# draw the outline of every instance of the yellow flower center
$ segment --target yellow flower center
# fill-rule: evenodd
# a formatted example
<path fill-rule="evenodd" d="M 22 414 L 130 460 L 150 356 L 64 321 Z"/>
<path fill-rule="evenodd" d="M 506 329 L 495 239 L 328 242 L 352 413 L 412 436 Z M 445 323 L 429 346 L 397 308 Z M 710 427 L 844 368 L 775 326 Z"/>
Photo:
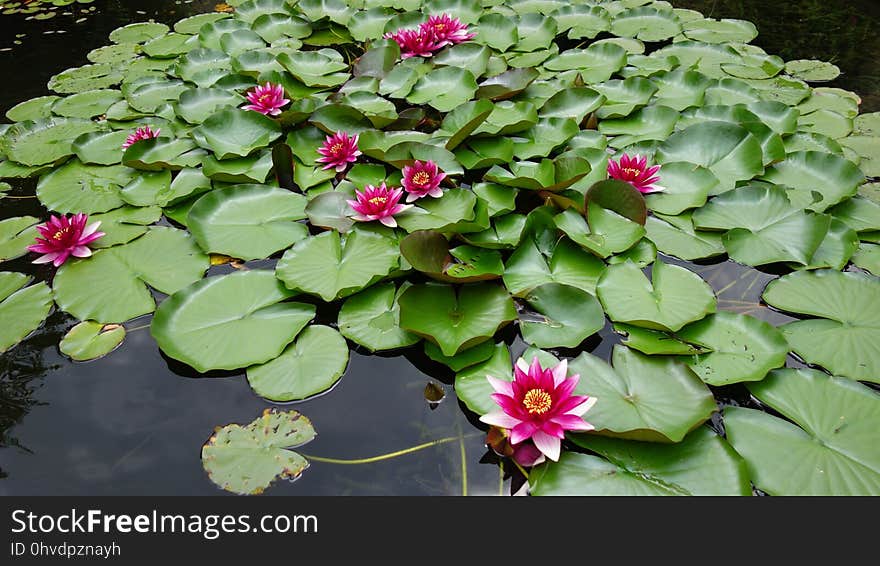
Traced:
<path fill-rule="evenodd" d="M 531 389 L 525 394 L 523 401 L 523 406 L 527 409 L 530 414 L 536 414 L 540 415 L 549 411 L 552 405 L 552 399 L 551 395 L 542 389 Z"/>
<path fill-rule="evenodd" d="M 425 185 L 429 183 L 431 179 L 430 175 L 424 171 L 420 171 L 415 173 L 413 177 L 413 182 L 418 185 Z"/>
<path fill-rule="evenodd" d="M 446 26 L 445 25 L 444 23 L 436 23 L 434 26 L 437 31 L 440 32 L 444 31 Z"/>
<path fill-rule="evenodd" d="M 56 231 L 53 236 L 53 239 L 57 240 L 61 240 L 69 231 L 69 228 L 63 228 L 63 229 Z"/>
<path fill-rule="evenodd" d="M 383 205 L 388 201 L 387 197 L 381 196 L 377 196 L 367 200 L 370 204 L 378 206 Z"/>
<path fill-rule="evenodd" d="M 330 148 L 330 152 L 334 154 L 335 155 L 339 154 L 343 147 L 343 145 L 341 142 L 337 142 Z"/>
<path fill-rule="evenodd" d="M 635 176 L 641 174 L 642 170 L 641 169 L 631 168 L 623 168 L 622 171 L 631 175 Z"/>

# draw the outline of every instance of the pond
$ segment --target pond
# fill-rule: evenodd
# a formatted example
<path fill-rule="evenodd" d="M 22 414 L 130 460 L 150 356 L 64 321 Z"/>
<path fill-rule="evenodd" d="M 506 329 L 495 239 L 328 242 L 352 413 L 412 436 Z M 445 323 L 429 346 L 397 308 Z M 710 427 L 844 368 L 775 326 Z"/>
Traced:
<path fill-rule="evenodd" d="M 296 481 L 275 481 L 266 491 L 266 495 L 506 495 L 523 492 L 524 476 L 509 459 L 503 459 L 486 446 L 486 426 L 472 409 L 476 401 L 472 397 L 459 400 L 455 389 L 456 371 L 426 355 L 424 340 L 414 345 L 371 354 L 370 349 L 349 339 L 346 343 L 350 353 L 343 376 L 322 393 L 294 402 L 271 402 L 256 393 L 243 369 L 212 369 L 220 366 L 206 365 L 204 373 L 192 368 L 200 364 L 187 354 L 174 355 L 172 345 L 160 345 L 151 333 L 152 314 L 142 314 L 113 322 L 125 323 L 125 342 L 102 358 L 82 362 L 73 361 L 59 350 L 59 343 L 80 318 L 69 313 L 71 309 L 53 308 L 45 322 L 17 345 L 9 347 L 0 357 L 0 495 L 201 495 L 227 494 L 211 480 L 203 467 L 202 450 L 216 428 L 235 423 L 244 425 L 260 417 L 265 409 L 296 410 L 309 418 L 317 431 L 316 439 L 296 450 L 309 460 L 309 467 Z M 694 376 L 677 360 L 675 367 L 642 365 L 641 358 L 626 358 L 633 350 L 656 347 L 658 342 L 677 338 L 674 331 L 690 323 L 682 333 L 692 336 L 677 343 L 684 350 L 659 351 L 661 358 L 673 358 L 662 354 L 682 354 L 702 339 L 709 352 L 721 333 L 723 340 L 744 339 L 757 347 L 757 355 L 765 354 L 776 334 L 768 338 L 768 330 L 737 326 L 734 321 L 724 328 L 696 329 L 696 321 L 715 309 L 696 306 L 697 314 L 690 318 L 685 314 L 681 324 L 664 320 L 653 325 L 640 324 L 638 316 L 630 316 L 622 306 L 635 302 L 635 292 L 615 295 L 615 289 L 639 287 L 641 283 L 622 267 L 614 269 L 618 284 L 608 283 L 605 295 L 600 297 L 608 319 L 602 318 L 595 331 L 586 332 L 571 345 L 551 344 L 544 347 L 558 357 L 575 358 L 583 351 L 610 362 L 614 350 L 615 369 L 621 370 L 628 359 L 633 371 L 689 372 L 682 378 L 675 393 L 686 397 L 694 394 L 695 403 L 709 403 L 709 411 L 697 420 L 672 427 L 681 435 L 670 439 L 671 431 L 664 429 L 657 434 L 667 442 L 676 441 L 706 420 L 708 424 L 690 436 L 709 431 L 724 435 L 725 423 L 720 411 L 728 407 L 751 409 L 774 417 L 787 417 L 805 428 L 810 428 L 797 420 L 797 410 L 773 402 L 776 391 L 759 393 L 748 388 L 745 382 L 760 380 L 768 371 L 781 365 L 766 360 L 738 360 L 740 372 L 761 372 L 759 376 L 727 381 L 705 376 L 718 369 L 709 362 L 693 370 L 708 383 L 706 385 L 696 380 L 709 397 L 683 384 Z M 88 3 L 71 3 L 65 6 L 40 8 L 29 14 L 21 12 L 39 2 L 0 0 L 0 73 L 7 81 L 0 97 L 0 116 L 20 102 L 49 94 L 46 84 L 54 76 L 68 68 L 89 64 L 86 53 L 109 44 L 108 35 L 126 23 L 153 21 L 171 26 L 190 15 L 233 8 L 213 1 L 124 1 L 95 0 Z M 841 75 L 830 82 L 809 82 L 814 87 L 832 87 L 857 93 L 862 102 L 858 109 L 861 114 L 880 111 L 880 63 L 875 54 L 880 52 L 880 37 L 875 32 L 880 23 L 880 6 L 874 1 L 815 0 L 769 4 L 755 0 L 740 1 L 677 1 L 672 3 L 677 8 L 696 10 L 711 18 L 736 18 L 753 22 L 760 34 L 751 43 L 785 60 L 823 60 L 838 66 Z M 719 248 L 721 253 L 693 254 L 693 262 L 679 259 L 683 255 L 668 251 L 690 247 L 661 242 L 658 234 L 655 244 L 668 253 L 657 254 L 663 264 L 683 267 L 698 275 L 715 291 L 718 311 L 750 316 L 777 327 L 809 316 L 822 316 L 823 311 L 786 306 L 791 302 L 787 297 L 801 293 L 807 297 L 816 287 L 795 287 L 790 291 L 783 289 L 771 309 L 761 298 L 768 283 L 791 271 L 792 250 L 801 246 L 800 231 L 803 223 L 816 222 L 824 209 L 806 213 L 801 209 L 794 225 L 764 235 L 763 239 L 742 239 L 738 247 L 729 234 L 746 224 L 727 225 L 732 216 L 742 223 L 744 215 L 760 215 L 760 210 L 728 197 L 733 193 L 718 190 L 708 204 L 699 210 L 706 211 L 714 201 L 727 199 L 714 216 L 706 213 L 708 230 L 730 230 L 724 244 L 728 253 L 740 261 L 728 260 L 720 236 L 708 244 Z M 8 196 L 0 200 L 0 220 L 33 215 L 41 220 L 48 218 L 49 211 L 34 195 L 38 178 L 5 178 L 10 185 Z M 279 268 L 280 274 L 289 263 L 286 278 L 300 282 L 302 264 L 280 252 L 252 256 L 255 259 L 245 262 L 212 261 L 207 276 L 234 274 Z M 836 237 L 831 236 L 831 217 L 800 266 L 815 258 L 812 257 L 827 232 L 831 248 L 846 246 L 848 234 L 855 238 L 849 245 L 858 246 L 855 230 L 867 249 L 877 243 L 876 235 L 880 228 L 872 218 L 864 220 L 860 209 L 848 215 L 861 222 L 853 231 L 844 224 Z M 574 470 L 569 477 L 560 471 L 562 467 L 543 466 L 548 469 L 532 481 L 541 483 L 541 492 L 617 493 L 628 491 L 618 486 L 580 488 L 565 481 L 580 481 L 583 471 L 573 459 L 563 461 Z M 515 360 L 528 347 L 519 328 L 529 321 L 546 321 L 536 310 L 539 299 L 530 306 L 518 299 L 514 317 L 519 316 L 520 322 L 503 326 L 494 333 L 494 342 L 507 345 Z M 825 148 L 833 155 L 829 140 L 842 156 L 844 151 L 829 137 L 811 134 L 835 129 L 837 117 L 846 125 L 847 120 L 839 114 L 825 116 L 819 124 L 800 123 L 801 147 L 782 148 L 781 161 L 799 149 Z M 850 376 L 852 385 L 861 383 L 859 391 L 843 385 L 842 399 L 849 395 L 869 397 L 853 415 L 865 418 L 875 431 L 880 423 L 874 376 Z M 349 295 L 331 287 L 329 305 L 313 292 L 308 299 L 298 296 L 292 300 L 315 306 L 315 322 L 310 328 L 336 328 L 343 299 Z M 29 274 L 35 281 L 48 281 L 56 286 L 56 300 L 59 283 L 55 277 L 56 267 L 30 263 L 34 259 L 33 253 L 13 258 L 0 265 L 0 271 Z M 609 252 L 605 247 L 592 253 L 616 263 L 607 258 L 630 257 L 644 268 L 653 259 L 653 247 L 640 238 L 644 231 L 639 232 L 635 240 L 643 243 L 631 249 L 632 243 Z M 545 300 L 562 321 L 569 306 L 579 318 L 589 314 L 571 297 L 581 297 L 592 293 L 567 286 L 562 300 L 547 291 Z M 674 284 L 667 289 L 669 295 L 686 294 L 678 298 L 692 305 L 700 301 L 701 287 L 678 272 L 665 267 L 664 272 Z M 585 441 L 582 446 L 568 442 L 565 447 L 571 452 L 602 454 L 622 467 L 621 444 L 603 444 L 605 440 Z M 249 349 L 268 339 L 256 326 L 249 326 L 232 341 L 206 346 L 207 349 Z M 869 470 L 861 476 L 862 487 L 853 490 L 877 493 L 880 488 L 880 467 L 878 467 L 876 453 L 864 455 L 861 464 Z M 113 288 L 92 279 L 96 296 L 83 298 L 83 289 L 69 303 L 91 302 L 100 312 L 102 301 L 112 302 Z M 767 78 L 750 75 L 775 63 L 754 52 L 749 55 L 762 61 L 750 67 L 743 65 L 727 69 L 744 80 Z M 717 87 L 713 95 L 718 100 L 746 101 L 752 95 L 738 90 L 732 81 Z M 790 183 L 800 174 L 818 178 L 827 173 L 823 166 L 810 164 L 806 171 L 781 172 L 775 180 L 780 185 Z M 656 211 L 663 209 L 668 214 L 663 218 L 677 218 L 684 209 L 700 207 L 700 204 L 686 205 L 675 211 L 677 205 L 648 196 L 648 207 Z M 806 364 L 803 352 L 789 353 L 784 364 L 789 368 L 819 368 L 823 364 Z M 853 255 L 854 247 L 838 267 L 835 266 L 835 250 L 830 251 L 831 261 L 823 271 L 843 270 L 865 273 L 847 261 Z M 866 301 L 870 311 L 870 296 L 876 296 L 876 282 L 871 275 L 864 275 L 871 289 L 864 296 L 852 297 L 853 310 Z M 877 366 L 876 345 L 857 341 L 857 347 L 864 347 L 864 366 Z M 648 136 L 636 140 L 632 145 L 653 154 L 662 138 Z M 681 156 L 702 151 L 694 145 L 664 146 L 659 151 Z M 432 313 L 432 303 L 444 297 L 426 292 L 419 307 L 410 307 L 412 319 L 421 308 Z M 631 349 L 621 347 L 622 337 L 609 319 L 632 323 L 627 343 Z M 771 207 L 775 192 L 757 183 L 753 191 L 755 199 L 765 198 L 764 206 Z M 765 481 L 765 471 L 749 468 L 754 493 L 772 492 L 774 489 L 760 489 L 757 483 Z M 618 435 L 627 438 L 658 440 L 638 426 Z M 425 283 L 430 278 L 419 273 L 408 278 L 418 290 L 430 289 Z M 559 39 L 560 49 L 578 49 L 589 44 L 572 39 Z M 168 212 L 159 222 L 160 226 L 180 228 L 179 218 Z M 373 283 L 392 272 L 397 266 L 396 252 L 393 266 L 375 273 L 379 276 L 363 282 L 358 287 Z M 610 136 L 637 133 L 632 125 L 618 124 L 619 129 L 605 132 Z M 459 179 L 466 188 L 482 181 L 472 170 Z M 450 67 L 479 65 L 470 54 L 450 63 Z M 604 54 L 617 50 L 630 58 L 630 66 L 640 55 L 623 51 L 632 44 L 605 49 Z M 639 9 L 650 2 L 624 2 L 616 11 Z M 210 148 L 219 156 L 224 131 L 216 135 L 221 141 L 198 144 Z M 667 102 L 675 100 L 672 91 L 679 88 L 685 93 L 689 83 L 670 84 Z M 334 341 L 316 339 L 316 350 L 333 350 Z M 149 291 L 160 304 L 167 297 L 152 282 Z M 502 173 L 495 173 L 500 185 L 517 175 L 501 168 Z M 577 241 L 577 230 L 557 220 L 560 229 Z M 613 74 L 616 78 L 624 65 L 612 66 L 608 76 L 587 83 L 604 82 Z M 636 130 L 659 127 L 650 119 L 635 123 Z M 489 301 L 488 294 L 478 295 L 472 304 L 474 310 Z M 172 323 L 162 322 L 163 328 L 170 326 L 168 342 L 178 342 Z M 753 413 L 736 413 L 743 420 L 741 436 L 749 435 L 745 417 Z M 544 156 L 550 153 L 540 149 L 540 138 L 529 142 L 539 147 L 531 156 Z M 480 373 L 473 364 L 459 372 L 459 384 L 464 382 L 461 373 Z M 313 220 L 309 237 L 316 238 L 323 230 Z M 742 174 L 734 179 L 741 185 L 759 174 Z M 460 102 L 452 103 L 441 112 L 452 111 L 470 98 L 471 92 Z M 527 285 L 515 294 L 521 297 L 538 292 Z M 483 345 L 485 354 L 479 358 L 479 368 L 494 352 Z M 744 474 L 745 464 L 737 457 L 731 467 Z M 674 44 L 666 38 L 651 44 L 651 49 Z M 530 210 L 541 203 L 521 197 L 517 201 L 520 206 L 525 199 Z M 455 5 L 457 8 L 468 2 L 433 2 L 433 6 Z M 735 164 L 714 172 L 738 174 Z M 132 256 L 132 263 L 154 261 L 138 254 Z M 564 61 L 555 68 L 562 74 L 577 66 L 567 67 Z M 793 392 L 789 398 L 810 398 L 804 391 Z M 791 85 L 779 85 L 779 92 L 790 95 Z M 511 259 L 505 249 L 505 269 L 511 271 Z M 330 123 L 347 123 L 344 118 L 327 117 Z M 226 293 L 223 299 L 235 303 L 235 293 Z M 296 156 L 300 157 L 300 149 L 287 138 Z M 666 138 L 672 135 L 672 125 L 678 120 L 677 109 Z M 581 373 L 581 381 L 590 382 L 592 374 Z M 865 163 L 871 163 L 870 152 L 861 153 Z M 584 416 L 589 421 L 602 402 Z M 829 184 L 835 184 L 839 176 L 829 173 Z M 427 103 L 436 103 L 432 93 L 425 94 Z M 739 125 L 731 125 L 729 131 L 735 128 L 754 139 Z M 317 372 L 337 361 L 332 356 Z M 470 287 L 484 289 L 491 283 L 478 283 Z M 729 362 L 714 362 L 731 372 Z M 764 152 L 775 141 L 765 138 Z M 751 447 L 744 448 L 743 456 L 749 460 Z M 710 492 L 717 486 L 697 483 Z M 482 381 L 482 375 L 471 376 L 470 382 Z M 660 283 L 654 269 L 654 286 L 659 289 Z M 856 452 L 865 445 L 863 436 L 857 444 Z M 793 233 L 797 242 L 792 243 L 784 239 Z M 777 237 L 783 240 L 783 246 L 772 245 Z M 842 106 L 849 108 L 852 103 L 840 98 Z M 647 335 L 638 335 L 638 327 L 646 328 Z M 686 158 L 669 158 L 667 162 L 686 161 Z M 658 328 L 665 332 L 659 340 L 655 333 Z M 834 217 L 846 220 L 846 210 Z M 504 283 L 513 292 L 506 272 Z M 845 284 L 840 290 L 846 297 L 849 292 Z M 609 121 L 626 115 L 607 115 Z M 758 164 L 762 171 L 772 160 Z M 645 413 L 662 408 L 646 406 Z M 72 260 L 83 264 L 97 259 Z M 716 31 L 706 27 L 706 38 Z M 112 64 L 114 52 L 105 52 Z M 638 224 L 624 218 L 625 226 Z M 465 351 L 454 344 L 449 350 Z M 458 315 L 467 320 L 469 310 Z M 540 226 L 540 214 L 532 225 Z M 460 260 L 471 269 L 473 266 L 461 257 Z M 691 117 L 696 128 L 701 120 Z M 535 277 L 527 271 L 521 278 Z M 458 326 L 459 320 L 454 318 L 450 325 Z M 508 2 L 512 7 L 526 2 Z M 731 155 L 741 146 L 731 146 Z M 582 365 L 580 367 L 596 369 L 595 365 Z M 239 54 L 252 48 L 242 46 Z M 768 485 L 775 486 L 773 479 L 766 480 Z M 570 157 L 571 160 L 585 161 L 584 158 Z M 712 142 L 716 133 L 705 138 Z M 612 37 L 607 31 L 600 38 Z M 56 203 L 67 196 L 56 196 Z M 827 391 L 832 399 L 837 392 Z M 773 249 L 760 257 L 767 247 Z M 719 155 L 713 163 L 725 159 Z M 485 174 L 485 168 L 473 166 Z M 639 349 L 637 335 L 643 341 Z M 850 131 L 845 132 L 837 138 L 844 138 Z M 401 223 L 411 233 L 404 219 Z M 418 321 L 411 326 L 429 323 Z M 520 187 L 521 194 L 530 189 Z M 485 383 L 476 388 L 486 390 Z M 574 214 L 583 224 L 582 216 Z M 290 366 L 281 371 L 293 371 Z M 823 294 L 828 287 L 819 288 Z M 482 157 L 471 153 L 478 160 Z"/>

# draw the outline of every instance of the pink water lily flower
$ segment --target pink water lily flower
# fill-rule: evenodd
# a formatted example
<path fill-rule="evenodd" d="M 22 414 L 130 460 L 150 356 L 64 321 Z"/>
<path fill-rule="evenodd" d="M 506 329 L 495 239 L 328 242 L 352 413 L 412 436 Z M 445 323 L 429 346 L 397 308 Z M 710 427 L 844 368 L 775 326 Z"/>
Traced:
<path fill-rule="evenodd" d="M 418 29 L 402 29 L 383 35 L 387 39 L 392 39 L 399 45 L 401 52 L 401 58 L 405 59 L 416 56 L 427 57 L 431 57 L 435 51 L 441 47 L 437 42 L 432 29 L 419 27 Z"/>
<path fill-rule="evenodd" d="M 458 44 L 469 40 L 477 35 L 474 33 L 469 33 L 467 25 L 462 23 L 458 18 L 453 18 L 444 13 L 438 16 L 434 15 L 429 17 L 428 21 L 420 25 L 420 29 L 424 30 L 429 29 L 432 31 L 438 48 L 448 45 Z"/>
<path fill-rule="evenodd" d="M 631 157 L 627 154 L 623 154 L 619 161 L 609 160 L 607 167 L 607 171 L 610 178 L 620 180 L 630 184 L 644 194 L 663 191 L 665 188 L 657 184 L 660 178 L 657 174 L 662 166 L 658 165 L 647 167 L 647 158 L 643 156 L 637 155 Z"/>
<path fill-rule="evenodd" d="M 491 397 L 501 407 L 501 411 L 488 413 L 480 418 L 482 422 L 510 430 L 510 441 L 514 448 L 530 439 L 541 454 L 554 461 L 558 461 L 565 431 L 588 431 L 595 428 L 581 417 L 596 403 L 596 397 L 572 395 L 579 380 L 579 374 L 567 377 L 567 361 L 563 360 L 554 368 L 543 369 L 536 356 L 530 366 L 522 357 L 515 364 L 513 382 L 487 376 L 488 381 L 496 392 Z M 528 454 L 524 452 L 521 459 L 539 460 L 534 453 Z"/>
<path fill-rule="evenodd" d="M 393 216 L 412 207 L 412 205 L 398 204 L 404 191 L 400 188 L 388 187 L 384 182 L 377 187 L 372 185 L 366 185 L 363 191 L 356 191 L 356 200 L 347 200 L 347 202 L 356 213 L 352 218 L 363 222 L 378 220 L 384 225 L 392 228 L 398 226 Z"/>
<path fill-rule="evenodd" d="M 427 195 L 436 198 L 442 197 L 443 193 L 440 184 L 447 174 L 440 171 L 436 163 L 432 161 L 422 162 L 417 160 L 410 166 L 405 166 L 402 171 L 402 185 L 408 194 L 405 202 L 412 202 Z"/>
<path fill-rule="evenodd" d="M 88 215 L 79 212 L 69 217 L 65 216 L 51 216 L 48 222 L 35 227 L 42 237 L 35 237 L 35 244 L 28 246 L 28 250 L 42 255 L 32 262 L 38 264 L 52 262 L 55 267 L 62 265 L 70 256 L 83 258 L 89 256 L 93 253 L 87 245 L 106 234 L 99 232 L 100 221 L 88 224 Z"/>
<path fill-rule="evenodd" d="M 291 101 L 288 99 L 284 98 L 284 88 L 280 85 L 267 82 L 262 86 L 257 86 L 245 95 L 249 103 L 241 108 L 257 112 L 265 115 L 274 116 L 281 114 L 281 108 Z"/>
<path fill-rule="evenodd" d="M 133 133 L 128 136 L 122 145 L 122 149 L 126 149 L 133 144 L 139 141 L 158 137 L 161 130 L 158 127 L 156 130 L 152 130 L 149 125 L 138 127 Z"/>
<path fill-rule="evenodd" d="M 331 136 L 327 136 L 322 146 L 316 150 L 323 156 L 315 161 L 326 164 L 322 169 L 334 168 L 338 172 L 344 171 L 349 163 L 354 163 L 362 153 L 357 147 L 359 135 L 354 135 L 353 137 L 349 136 L 347 132 L 338 132 Z"/>

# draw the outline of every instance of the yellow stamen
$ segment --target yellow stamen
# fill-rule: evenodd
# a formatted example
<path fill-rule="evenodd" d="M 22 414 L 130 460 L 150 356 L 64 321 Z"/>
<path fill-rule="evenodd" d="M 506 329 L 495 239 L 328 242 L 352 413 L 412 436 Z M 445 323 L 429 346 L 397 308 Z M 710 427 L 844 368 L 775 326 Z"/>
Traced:
<path fill-rule="evenodd" d="M 332 146 L 331 145 L 330 151 L 332 154 L 337 155 L 339 154 L 343 147 L 343 145 L 341 142 L 337 142 L 337 143 Z"/>
<path fill-rule="evenodd" d="M 642 173 L 642 169 L 630 168 L 623 168 L 622 171 L 626 173 L 628 173 L 632 175 L 638 175 Z"/>
<path fill-rule="evenodd" d="M 523 406 L 527 409 L 530 414 L 536 414 L 540 415 L 549 411 L 552 405 L 552 398 L 549 393 L 548 393 L 542 389 L 531 389 L 526 394 L 523 400 Z"/>
<path fill-rule="evenodd" d="M 368 200 L 369 203 L 375 205 L 383 205 L 388 201 L 387 197 L 381 196 L 377 196 Z"/>
<path fill-rule="evenodd" d="M 424 171 L 420 171 L 415 173 L 412 180 L 415 184 L 420 185 L 425 185 L 429 183 L 431 179 L 430 175 Z"/>
<path fill-rule="evenodd" d="M 55 233 L 53 236 L 53 239 L 58 240 L 62 239 L 69 231 L 69 228 L 63 228 Z"/>

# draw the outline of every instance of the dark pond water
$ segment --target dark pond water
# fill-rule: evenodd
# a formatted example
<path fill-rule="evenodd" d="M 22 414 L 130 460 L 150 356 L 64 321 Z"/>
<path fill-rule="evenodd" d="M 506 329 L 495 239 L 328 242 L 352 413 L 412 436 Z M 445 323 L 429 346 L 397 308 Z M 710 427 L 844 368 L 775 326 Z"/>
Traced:
<path fill-rule="evenodd" d="M 162 356 L 148 331 L 149 318 L 128 323 L 129 334 L 123 346 L 99 361 L 73 364 L 58 352 L 57 343 L 74 321 L 56 311 L 42 329 L 0 358 L 0 494 L 222 494 L 207 478 L 199 461 L 200 448 L 215 426 L 249 422 L 271 405 L 254 394 L 242 374 L 206 378 Z M 510 494 L 511 478 L 504 478 L 483 444 L 483 434 L 472 415 L 456 402 L 448 370 L 427 360 L 418 348 L 393 356 L 367 356 L 354 351 L 346 375 L 331 393 L 298 404 L 296 408 L 312 418 L 320 436 L 301 450 L 306 455 L 352 460 L 394 452 L 443 438 L 442 444 L 376 463 L 349 465 L 315 462 L 296 483 L 279 482 L 266 492 L 273 495 L 409 495 Z M 709 16 L 743 18 L 755 22 L 761 34 L 755 43 L 786 59 L 819 58 L 836 63 L 844 73 L 833 85 L 858 92 L 863 98 L 862 112 L 880 111 L 880 34 L 880 5 L 874 0 L 813 0 L 773 3 L 762 0 L 680 1 L 674 5 L 696 9 Z M 0 15 L 0 115 L 19 101 L 46 94 L 46 80 L 63 69 L 87 63 L 85 54 L 106 43 L 109 32 L 126 23 L 151 19 L 169 24 L 190 14 L 213 10 L 214 1 L 96 1 L 91 4 L 67 6 L 49 21 L 27 21 L 22 15 Z M 774 275 L 730 264 L 688 266 L 702 275 L 719 292 L 719 308 L 750 313 L 778 325 L 788 319 L 757 304 L 762 288 Z M 46 216 L 34 199 L 7 199 L 0 202 L 0 219 L 29 214 Z M 606 358 L 615 339 L 609 328 L 583 347 Z M 436 381 L 446 390 L 447 398 L 432 410 L 422 396 L 428 381 Z M 720 403 L 752 403 L 743 387 L 715 389 Z M 4 264 L 1 269 L 28 272 L 45 279 L 50 272 L 32 267 L 25 258 Z M 12 195 L 26 194 L 34 186 L 19 182 Z M 523 343 L 513 342 L 514 354 L 524 350 Z"/>

